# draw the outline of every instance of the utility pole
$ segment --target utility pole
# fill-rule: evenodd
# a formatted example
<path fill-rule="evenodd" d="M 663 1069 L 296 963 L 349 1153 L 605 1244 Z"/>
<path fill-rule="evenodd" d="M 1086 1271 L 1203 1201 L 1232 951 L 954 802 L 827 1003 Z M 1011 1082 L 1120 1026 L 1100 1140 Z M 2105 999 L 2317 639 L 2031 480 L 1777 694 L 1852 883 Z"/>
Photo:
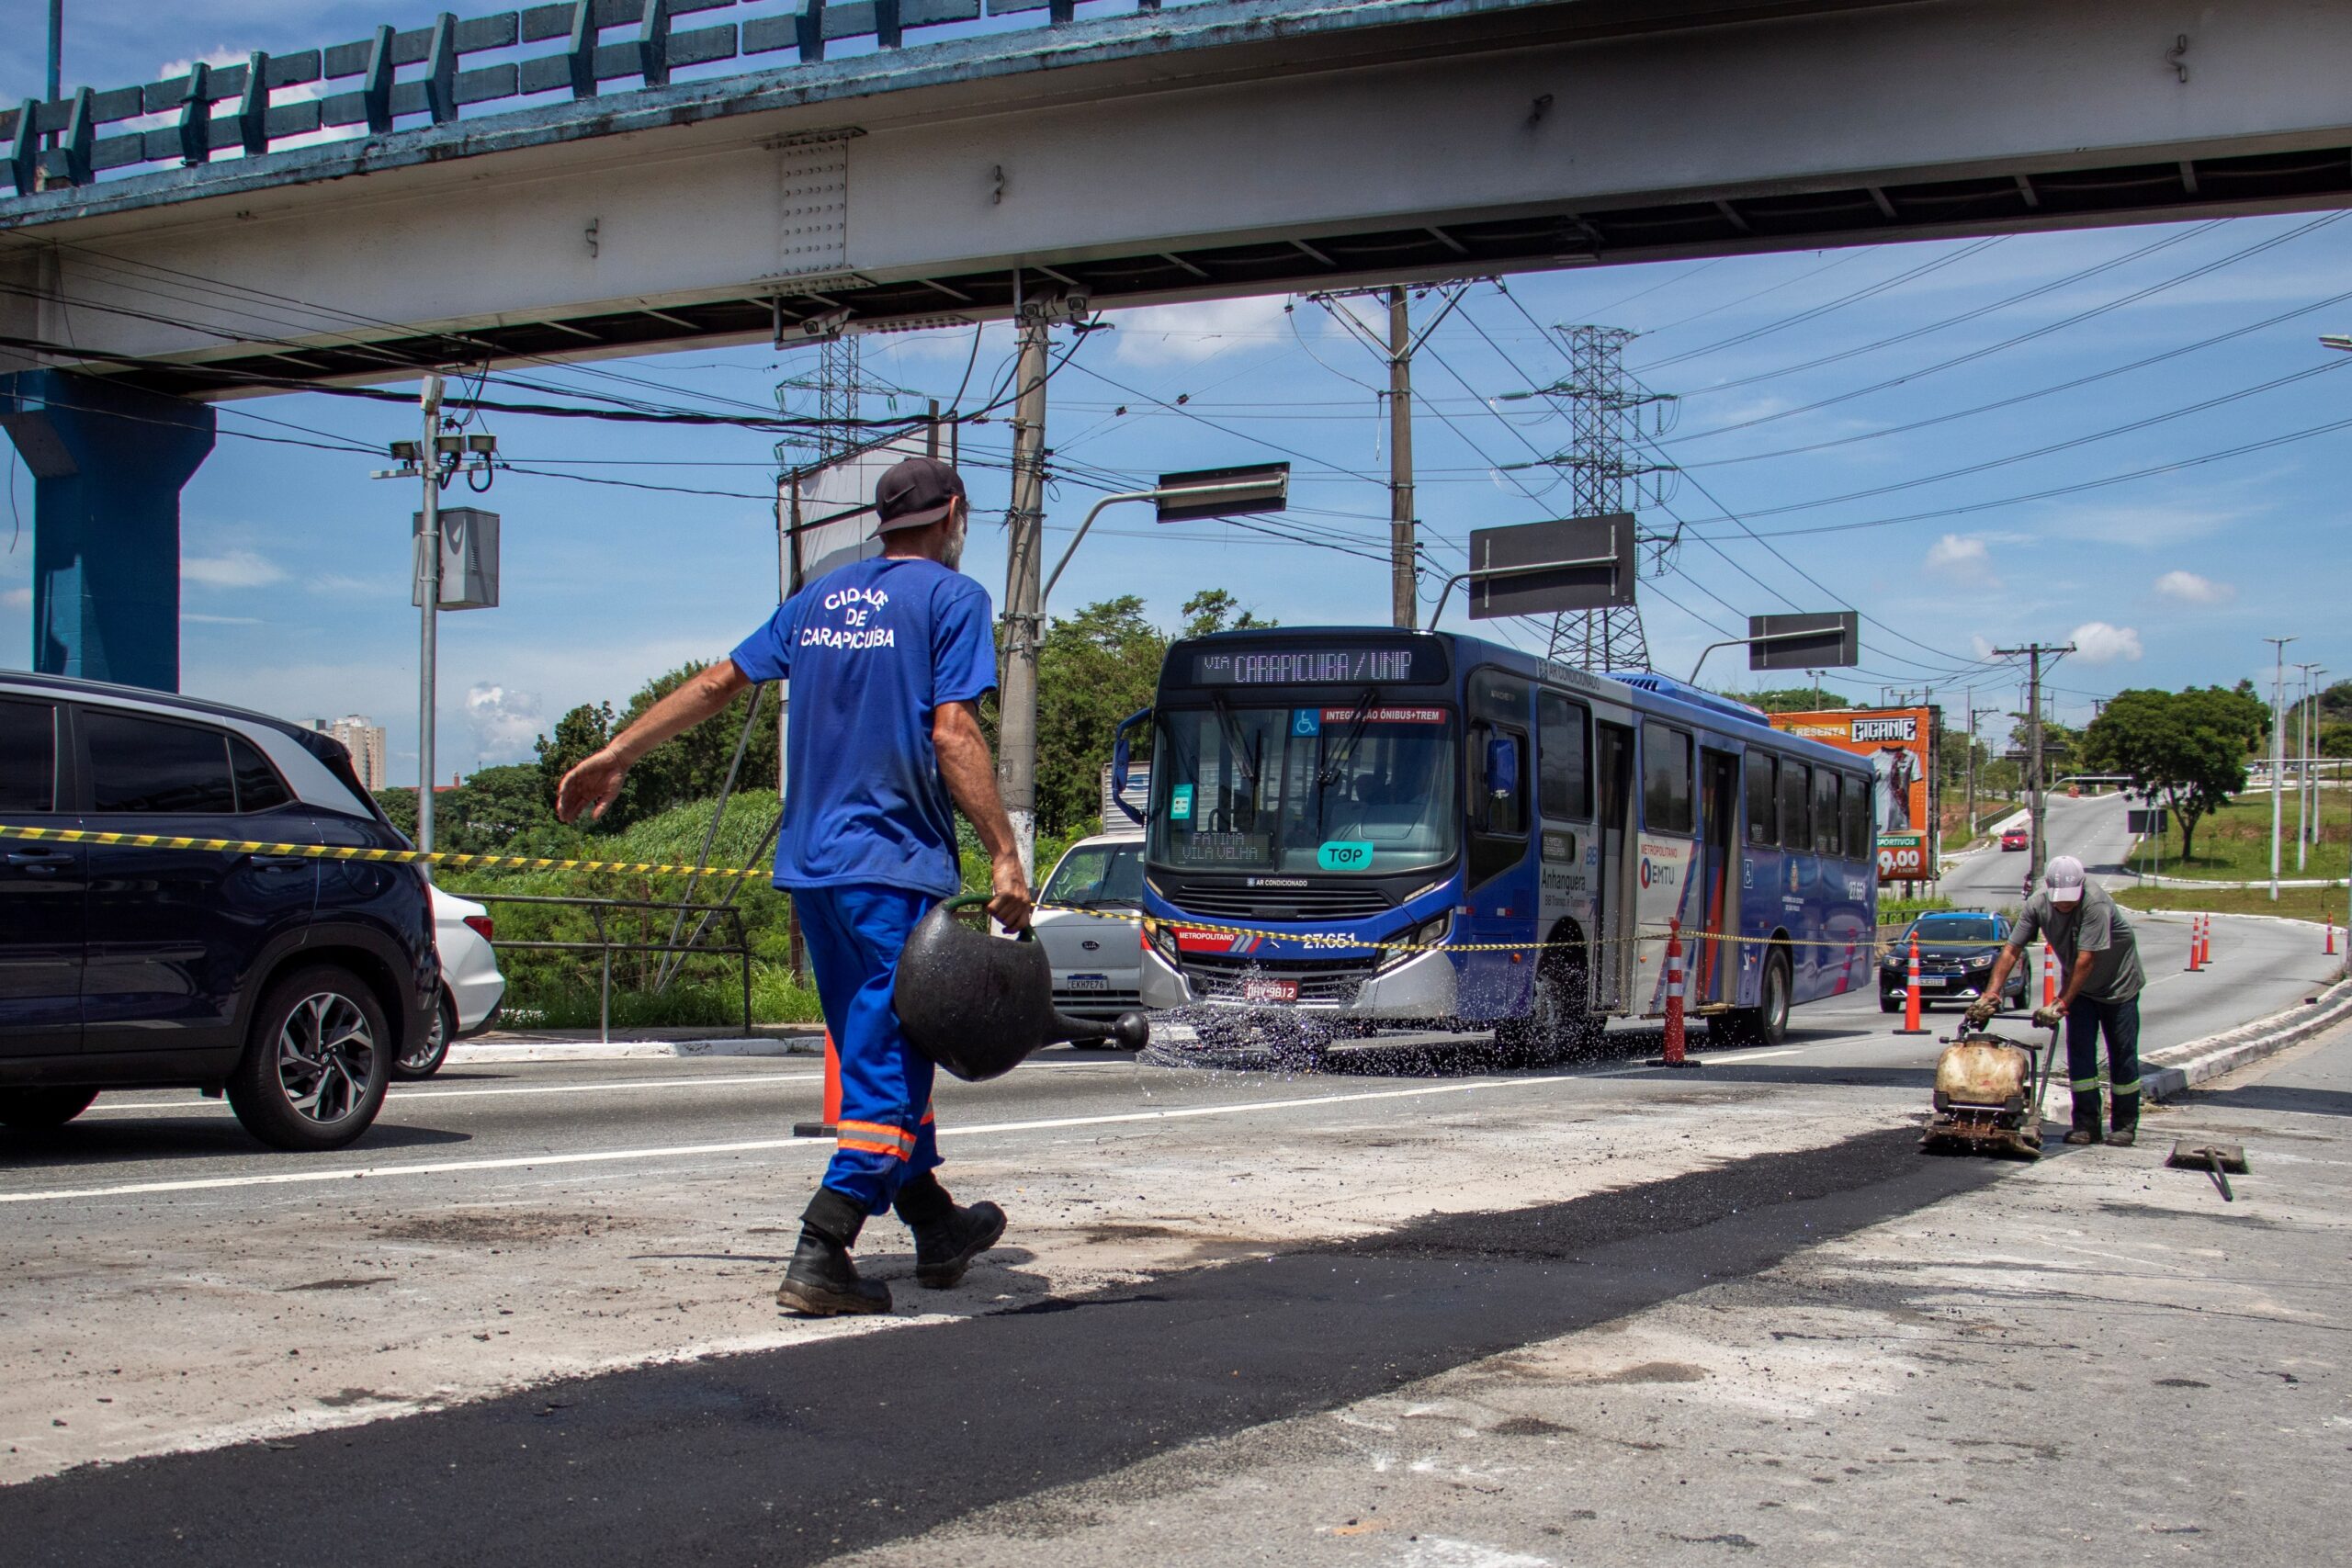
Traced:
<path fill-rule="evenodd" d="M 1392 624 L 1401 629 L 1413 629 L 1418 624 L 1418 584 L 1417 502 L 1413 467 L 1411 366 L 1419 348 L 1458 305 L 1468 290 L 1466 282 L 1444 292 L 1442 304 L 1416 334 L 1411 328 L 1408 287 L 1314 293 L 1307 297 L 1388 367 L 1386 393 L 1389 422 L 1391 515 Z M 1346 300 L 1370 296 L 1383 300 L 1388 316 L 1385 336 L 1376 333 Z"/>
<path fill-rule="evenodd" d="M 1821 669 L 1812 669 L 1807 671 L 1812 680 L 1813 689 L 1813 706 L 1815 711 L 1820 711 L 1823 697 L 1822 683 L 1822 677 L 1825 671 Z"/>
<path fill-rule="evenodd" d="M 1037 662 L 1041 631 L 1041 561 L 1045 427 L 1051 299 L 1029 299 L 1017 309 L 1019 340 L 1016 381 L 1004 622 L 1005 665 L 1001 694 L 999 783 L 1014 831 L 1025 878 L 1034 882 L 1037 722 Z"/>
<path fill-rule="evenodd" d="M 1399 629 L 1413 629 L 1417 623 L 1416 498 L 1413 473 L 1411 388 L 1410 372 L 1413 347 L 1407 290 L 1400 286 L 1387 289 L 1391 491 L 1392 624 Z"/>
<path fill-rule="evenodd" d="M 1973 841 L 1976 828 L 1975 789 L 1976 776 L 1974 751 L 1977 741 L 1978 711 L 1974 702 L 1974 693 L 1972 688 L 1967 694 L 1967 719 L 1964 753 L 1967 840 Z"/>
<path fill-rule="evenodd" d="M 2044 829 L 2046 809 L 2042 732 L 2042 677 L 2044 659 L 2052 660 L 2076 650 L 2074 644 L 2046 645 L 2036 642 L 2021 648 L 1995 649 L 1996 657 L 2027 657 L 2030 663 L 2028 711 L 2028 776 L 2030 832 L 2029 883 L 2039 880 L 2047 861 Z"/>
<path fill-rule="evenodd" d="M 2281 840 L 2283 822 L 2282 788 L 2285 754 L 2283 712 L 2283 651 L 2285 645 L 2300 638 L 2292 637 L 2263 638 L 2274 644 L 2274 664 L 2273 739 L 2271 770 L 2271 788 L 2273 815 L 2270 863 L 2269 897 L 2274 903 L 2278 899 L 2281 867 Z"/>
<path fill-rule="evenodd" d="M 422 420 L 419 463 L 423 472 L 422 525 L 416 543 L 419 592 L 421 597 L 419 779 L 416 807 L 416 847 L 427 852 L 434 848 L 434 800 L 437 641 L 437 615 L 441 592 L 442 557 L 439 504 L 441 468 L 435 447 L 444 380 L 437 373 L 425 376 L 421 398 Z"/>
<path fill-rule="evenodd" d="M 2297 868 L 2299 874 L 2307 868 L 2307 852 L 2315 800 L 2312 789 L 2313 723 L 2312 701 L 2314 675 L 2322 667 L 2315 663 L 2299 662 L 2302 683 L 2297 701 L 2298 738 L 2298 786 Z"/>

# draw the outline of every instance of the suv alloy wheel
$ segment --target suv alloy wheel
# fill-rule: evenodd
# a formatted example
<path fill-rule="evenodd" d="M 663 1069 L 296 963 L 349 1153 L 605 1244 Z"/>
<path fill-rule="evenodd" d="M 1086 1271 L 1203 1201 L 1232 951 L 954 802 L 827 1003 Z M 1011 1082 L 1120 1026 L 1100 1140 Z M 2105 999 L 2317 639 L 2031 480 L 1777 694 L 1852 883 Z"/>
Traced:
<path fill-rule="evenodd" d="M 346 970 L 322 964 L 288 975 L 269 988 L 254 1016 L 246 1051 L 228 1081 L 227 1095 L 239 1119 L 256 1138 L 288 1150 L 319 1151 L 345 1146 L 368 1129 L 380 1107 L 390 1076 L 392 1051 L 380 1007 L 370 989 Z"/>

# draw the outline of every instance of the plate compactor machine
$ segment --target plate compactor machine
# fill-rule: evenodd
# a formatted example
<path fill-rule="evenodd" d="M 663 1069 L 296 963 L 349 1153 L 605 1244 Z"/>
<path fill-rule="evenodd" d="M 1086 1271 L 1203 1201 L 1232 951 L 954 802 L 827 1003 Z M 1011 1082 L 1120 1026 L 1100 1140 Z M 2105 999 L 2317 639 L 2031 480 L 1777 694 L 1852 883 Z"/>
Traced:
<path fill-rule="evenodd" d="M 1984 1154 L 2028 1160 L 2038 1158 L 2041 1148 L 2041 1107 L 2057 1045 L 2058 1031 L 2052 1028 L 2047 1043 L 2040 1047 L 1981 1031 L 1965 1032 L 1951 1040 L 1938 1060 L 1933 1095 L 1933 1113 L 1923 1134 L 1922 1152 L 1943 1154 Z"/>

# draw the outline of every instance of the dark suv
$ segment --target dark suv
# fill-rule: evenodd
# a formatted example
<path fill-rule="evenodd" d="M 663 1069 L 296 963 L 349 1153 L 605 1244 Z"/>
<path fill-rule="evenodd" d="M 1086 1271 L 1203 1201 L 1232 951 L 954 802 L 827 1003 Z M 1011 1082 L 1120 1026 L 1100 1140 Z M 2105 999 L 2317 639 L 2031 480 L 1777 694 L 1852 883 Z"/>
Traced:
<path fill-rule="evenodd" d="M 349 1144 L 374 1121 L 399 1053 L 428 1030 L 440 982 L 427 887 L 415 865 L 114 843 L 46 841 L 0 836 L 0 1124 L 22 1129 L 59 1127 L 82 1112 L 103 1089 L 191 1087 L 223 1094 L 250 1132 L 279 1148 L 319 1151 Z M 408 846 L 359 784 L 344 746 L 328 736 L 249 712 L 164 694 L 62 678 L 0 671 L 0 826 L 405 850 Z"/>

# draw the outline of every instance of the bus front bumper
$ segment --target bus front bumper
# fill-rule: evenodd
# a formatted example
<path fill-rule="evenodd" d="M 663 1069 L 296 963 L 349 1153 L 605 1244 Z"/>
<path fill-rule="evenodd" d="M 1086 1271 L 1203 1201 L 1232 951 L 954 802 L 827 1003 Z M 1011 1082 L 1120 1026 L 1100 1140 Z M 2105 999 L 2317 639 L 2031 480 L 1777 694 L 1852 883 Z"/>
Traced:
<path fill-rule="evenodd" d="M 1340 964 L 1303 976 L 1295 999 L 1250 999 L 1239 995 L 1241 972 L 1230 975 L 1196 969 L 1190 975 L 1172 966 L 1157 950 L 1146 949 L 1142 955 L 1139 992 L 1144 1008 L 1154 1011 L 1181 1008 L 1227 1009 L 1238 1012 L 1280 1009 L 1323 1016 L 1357 1019 L 1430 1020 L 1453 1017 L 1458 1010 L 1457 975 L 1452 956 L 1443 950 L 1426 951 L 1387 969 L 1367 970 L 1359 980 Z M 1287 971 L 1263 970 L 1263 977 L 1279 981 L 1291 977 Z"/>

